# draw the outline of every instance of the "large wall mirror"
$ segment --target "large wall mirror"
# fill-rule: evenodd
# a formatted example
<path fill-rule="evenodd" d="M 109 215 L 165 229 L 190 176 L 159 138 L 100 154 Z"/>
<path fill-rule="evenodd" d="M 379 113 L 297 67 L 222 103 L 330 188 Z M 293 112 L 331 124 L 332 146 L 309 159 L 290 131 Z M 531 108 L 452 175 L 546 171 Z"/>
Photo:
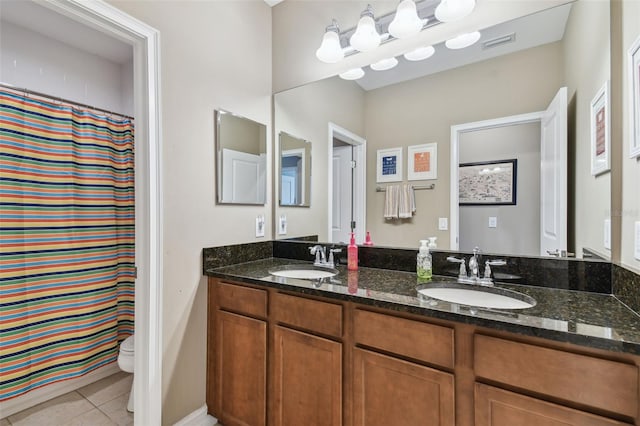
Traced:
<path fill-rule="evenodd" d="M 310 204 L 311 186 L 311 149 L 312 145 L 310 141 L 295 137 L 284 132 L 280 132 L 278 136 L 279 146 L 279 174 L 280 190 L 279 205 L 291 207 L 308 207 Z"/>
<path fill-rule="evenodd" d="M 222 204 L 251 204 L 264 205 L 266 198 L 266 170 L 267 166 L 266 155 L 266 129 L 265 125 L 223 110 L 214 110 L 217 176 L 217 203 Z"/>
<path fill-rule="evenodd" d="M 321 241 L 334 242 L 331 225 L 340 215 L 335 208 L 348 209 L 355 203 L 335 203 L 335 177 L 349 172 L 341 169 L 334 154 L 343 144 L 331 137 L 331 122 L 366 140 L 366 162 L 356 167 L 366 167 L 364 186 L 341 178 L 342 185 L 363 189 L 366 197 L 366 218 L 363 224 L 355 224 L 360 231 L 369 230 L 375 245 L 409 248 L 417 247 L 419 239 L 436 236 L 439 248 L 467 250 L 477 245 L 487 253 L 533 256 L 550 256 L 567 253 L 610 258 L 610 248 L 604 243 L 605 225 L 610 214 L 610 172 L 592 176 L 590 168 L 590 102 L 610 77 L 609 1 L 578 0 L 481 30 L 482 38 L 475 46 L 455 51 L 436 44 L 434 56 L 415 63 L 398 56 L 399 64 L 394 70 L 376 72 L 366 67 L 364 79 L 349 81 L 334 77 L 278 93 L 274 97 L 276 131 L 285 131 L 313 141 L 313 168 L 318 171 L 313 183 L 311 208 L 288 219 L 289 233 L 286 238 L 318 235 Z M 516 205 L 458 205 L 458 164 L 496 161 L 517 159 Z M 416 212 L 410 219 L 384 219 L 385 197 L 376 178 L 376 152 L 387 148 L 401 148 L 404 161 L 402 182 L 435 188 L 415 191 Z M 437 179 L 420 181 L 407 181 L 408 146 L 437 143 Z M 566 157 L 551 156 L 542 144 L 549 130 L 547 115 L 554 105 L 564 114 L 556 124 L 566 126 L 565 141 L 556 141 L 553 146 L 566 151 Z M 558 234 L 563 241 L 557 252 L 547 249 L 542 236 L 549 233 Z M 559 211 L 559 200 L 567 205 L 553 223 L 548 222 L 548 213 Z M 449 219 L 444 229 L 441 218 Z"/>

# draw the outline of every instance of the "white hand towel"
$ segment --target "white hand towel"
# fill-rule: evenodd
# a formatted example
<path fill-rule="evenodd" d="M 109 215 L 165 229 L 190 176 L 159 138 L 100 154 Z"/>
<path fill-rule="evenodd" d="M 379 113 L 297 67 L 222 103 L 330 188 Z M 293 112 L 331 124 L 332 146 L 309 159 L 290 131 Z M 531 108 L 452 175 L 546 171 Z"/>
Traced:
<path fill-rule="evenodd" d="M 385 193 L 385 200 L 384 211 L 383 215 L 385 219 L 398 219 L 398 214 L 399 206 L 398 206 L 400 187 L 399 189 L 399 185 L 387 185 Z"/>
<path fill-rule="evenodd" d="M 411 218 L 415 210 L 415 202 L 413 186 L 407 184 L 403 184 L 399 189 L 400 194 L 399 199 L 399 218 Z"/>

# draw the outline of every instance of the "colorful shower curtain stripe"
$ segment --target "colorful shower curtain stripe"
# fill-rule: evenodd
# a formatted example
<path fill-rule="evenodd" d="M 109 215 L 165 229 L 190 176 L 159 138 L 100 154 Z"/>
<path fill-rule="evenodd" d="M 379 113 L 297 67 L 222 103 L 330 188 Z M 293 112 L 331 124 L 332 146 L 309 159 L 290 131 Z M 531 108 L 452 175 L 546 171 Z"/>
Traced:
<path fill-rule="evenodd" d="M 134 204 L 133 125 L 131 120 L 101 116 L 69 106 L 32 98 L 10 90 L 0 89 L 0 401 L 11 399 L 48 384 L 81 376 L 117 360 L 118 343 L 133 332 L 134 296 Z"/>

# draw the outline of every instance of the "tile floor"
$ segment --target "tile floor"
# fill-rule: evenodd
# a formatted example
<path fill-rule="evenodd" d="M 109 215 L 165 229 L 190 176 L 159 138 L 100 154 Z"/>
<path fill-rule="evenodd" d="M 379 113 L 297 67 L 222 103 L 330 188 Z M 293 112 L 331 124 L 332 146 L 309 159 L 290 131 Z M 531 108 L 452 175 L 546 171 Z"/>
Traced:
<path fill-rule="evenodd" d="M 106 378 L 33 407 L 0 420 L 0 426 L 120 426 L 133 425 L 133 414 L 128 412 L 126 408 L 132 383 L 133 375 L 128 373 L 120 372 Z"/>

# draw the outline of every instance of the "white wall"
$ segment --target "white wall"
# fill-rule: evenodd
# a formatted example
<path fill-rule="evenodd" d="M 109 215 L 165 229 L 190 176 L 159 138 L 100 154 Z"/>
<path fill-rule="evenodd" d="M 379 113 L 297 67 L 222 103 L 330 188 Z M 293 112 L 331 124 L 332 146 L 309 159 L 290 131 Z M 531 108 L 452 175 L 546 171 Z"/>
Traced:
<path fill-rule="evenodd" d="M 24 88 L 127 115 L 133 115 L 133 97 L 132 93 L 133 77 L 132 62 L 122 65 L 49 38 L 20 26 L 3 21 L 0 30 L 0 81 L 17 87 Z"/>
<path fill-rule="evenodd" d="M 271 235 L 271 188 L 267 189 L 267 206 L 241 206 L 215 205 L 214 129 L 214 109 L 221 108 L 269 125 L 267 155 L 271 156 L 271 9 L 261 0 L 246 1 L 109 1 L 115 6 L 160 31 L 163 185 L 164 244 L 163 335 L 163 424 L 172 424 L 203 405 L 205 400 L 207 293 L 206 279 L 202 276 L 201 249 L 207 247 L 264 240 L 255 238 L 255 216 L 265 214 L 267 224 L 266 235 Z"/>
<path fill-rule="evenodd" d="M 640 221 L 640 190 L 638 186 L 640 179 L 640 157 L 633 159 L 629 158 L 631 139 L 630 123 L 631 117 L 631 90 L 628 79 L 628 59 L 626 53 L 635 40 L 640 36 L 640 2 L 636 0 L 622 0 L 622 7 L 623 19 L 622 28 L 623 46 L 625 54 L 622 69 L 623 73 L 621 77 L 623 82 L 623 118 L 622 122 L 623 128 L 622 165 L 622 211 L 618 213 L 622 214 L 621 243 L 621 264 L 640 273 L 640 259 L 634 258 L 634 223 Z"/>
<path fill-rule="evenodd" d="M 515 255 L 536 256 L 540 253 L 540 123 L 528 123 L 462 133 L 459 142 L 459 163 L 465 163 L 513 159 L 517 159 L 516 205 L 498 206 L 459 206 L 459 246 L 461 251 L 472 251 L 477 245 L 484 253 L 507 253 Z M 497 217 L 497 228 L 488 228 L 489 217 Z"/>

